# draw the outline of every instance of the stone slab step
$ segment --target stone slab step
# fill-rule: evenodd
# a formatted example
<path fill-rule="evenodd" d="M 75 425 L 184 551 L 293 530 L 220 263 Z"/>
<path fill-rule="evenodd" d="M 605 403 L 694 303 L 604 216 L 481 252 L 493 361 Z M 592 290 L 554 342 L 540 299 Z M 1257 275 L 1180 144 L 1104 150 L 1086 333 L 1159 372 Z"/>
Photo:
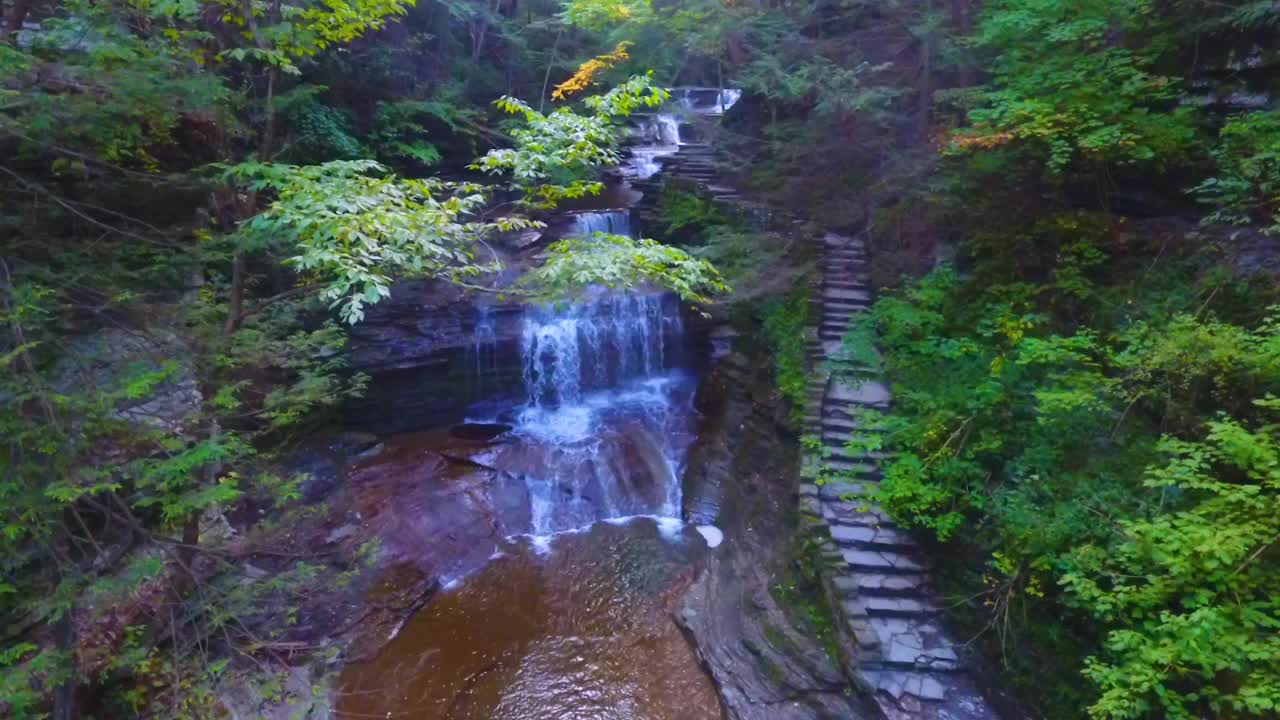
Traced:
<path fill-rule="evenodd" d="M 839 546 L 866 549 L 884 549 L 896 551 L 912 551 L 916 546 L 916 542 L 900 530 L 862 525 L 839 525 L 830 527 L 830 535 Z"/>
<path fill-rule="evenodd" d="M 823 456 L 826 461 L 846 461 L 871 465 L 880 465 L 890 455 L 880 451 L 858 452 L 848 452 L 843 447 L 826 445 Z"/>
<path fill-rule="evenodd" d="M 871 427 L 858 429 L 854 420 L 841 421 L 834 418 L 828 421 L 824 421 L 820 423 L 823 427 L 822 439 L 824 444 L 842 446 L 854 438 L 884 433 L 883 429 Z"/>
<path fill-rule="evenodd" d="M 888 404 L 891 398 L 888 388 L 883 383 L 873 380 L 869 380 L 855 384 L 845 381 L 834 381 L 828 390 L 828 399 L 839 402 L 872 405 L 881 405 Z"/>
<path fill-rule="evenodd" d="M 824 302 L 823 306 L 827 312 L 848 313 L 851 317 L 866 312 L 869 308 L 869 303 L 863 302 L 853 302 L 832 301 L 828 302 Z"/>
<path fill-rule="evenodd" d="M 946 700 L 948 696 L 949 683 L 932 673 L 921 671 L 911 671 L 863 665 L 858 671 L 862 678 L 878 692 L 891 697 L 895 707 L 903 705 L 906 697 L 914 698 L 932 705 Z"/>
<path fill-rule="evenodd" d="M 860 597 L 860 601 L 868 617 L 918 619 L 925 619 L 940 612 L 936 604 L 923 597 L 900 597 L 867 595 Z M 919 655 L 918 651 L 908 657 L 914 659 Z M 950 651 L 953 658 L 955 651 Z M 892 662 L 891 657 L 885 660 Z"/>
<path fill-rule="evenodd" d="M 960 658 L 952 643 L 938 624 L 933 619 L 917 619 L 889 616 L 871 616 L 866 625 L 878 637 L 881 650 L 881 662 L 887 666 L 902 669 L 953 671 L 960 669 Z"/>
<path fill-rule="evenodd" d="M 849 473 L 855 473 L 867 476 L 878 475 L 878 470 L 874 465 L 862 462 L 856 462 L 840 459 L 827 459 L 822 462 L 826 467 L 836 472 Z"/>
<path fill-rule="evenodd" d="M 856 420 L 844 414 L 829 414 L 831 415 L 815 416 L 817 421 L 824 429 L 832 432 L 851 431 L 857 429 L 859 426 Z"/>
<path fill-rule="evenodd" d="M 824 420 L 831 420 L 844 419 L 857 421 L 861 413 L 868 412 L 868 408 L 864 406 L 852 404 L 841 401 L 835 401 L 828 408 L 824 410 Z M 883 411 L 883 407 L 874 407 L 869 410 Z"/>
<path fill-rule="evenodd" d="M 849 324 L 858 321 L 862 318 L 862 313 L 855 311 L 846 311 L 835 309 L 825 308 L 819 316 L 822 322 L 832 322 Z"/>
<path fill-rule="evenodd" d="M 849 482 L 842 481 L 838 482 L 828 482 L 818 486 L 819 498 L 828 501 L 840 501 L 847 497 L 859 497 L 866 493 L 866 484 L 858 482 Z"/>
<path fill-rule="evenodd" d="M 848 576 L 852 581 L 852 590 L 850 594 L 858 594 L 864 596 L 882 596 L 889 597 L 918 596 L 928 593 L 929 589 L 927 578 L 922 574 L 910 574 L 857 573 Z M 838 591 L 844 586 L 837 586 Z"/>
<path fill-rule="evenodd" d="M 923 566 L 907 555 L 899 552 L 858 549 L 845 549 L 840 555 L 853 571 L 886 574 L 896 574 L 919 573 L 923 571 Z"/>
<path fill-rule="evenodd" d="M 821 507 L 822 517 L 831 525 L 866 525 L 874 527 L 895 527 L 886 513 L 873 503 L 858 501 L 841 501 L 823 501 Z"/>
<path fill-rule="evenodd" d="M 824 235 L 822 239 L 825 245 L 829 247 L 842 247 L 859 248 L 863 247 L 863 243 L 861 239 L 828 232 Z"/>
<path fill-rule="evenodd" d="M 833 287 L 825 289 L 823 293 L 823 299 L 838 300 L 867 303 L 871 302 L 871 297 L 869 291 L 862 289 L 854 289 Z"/>
<path fill-rule="evenodd" d="M 824 288 L 834 290 L 849 290 L 867 293 L 870 293 L 865 284 L 851 279 L 833 279 L 829 277 L 824 280 L 822 284 Z"/>

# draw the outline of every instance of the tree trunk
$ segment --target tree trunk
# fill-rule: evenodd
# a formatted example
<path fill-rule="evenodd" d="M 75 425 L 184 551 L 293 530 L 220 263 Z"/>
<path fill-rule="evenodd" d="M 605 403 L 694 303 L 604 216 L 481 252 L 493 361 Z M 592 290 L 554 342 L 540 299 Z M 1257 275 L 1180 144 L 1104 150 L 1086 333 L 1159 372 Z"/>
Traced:
<path fill-rule="evenodd" d="M 238 330 L 243 314 L 243 304 L 245 265 L 244 252 L 238 248 L 233 255 L 232 264 L 232 273 L 228 312 L 224 328 L 224 332 L 229 335 Z"/>
<path fill-rule="evenodd" d="M 920 79 L 918 85 L 917 122 L 916 132 L 921 141 L 927 141 L 929 133 L 933 89 L 932 66 L 933 40 L 931 36 L 927 35 L 921 40 L 921 64 Z"/>
<path fill-rule="evenodd" d="M 82 717 L 79 712 L 79 692 L 76 680 L 76 674 L 73 669 L 68 679 L 58 685 L 54 691 L 53 706 L 50 720 L 78 720 Z M 59 651 L 70 654 L 74 650 L 75 642 L 75 629 L 70 611 L 64 613 L 55 626 L 56 643 Z"/>
<path fill-rule="evenodd" d="M 16 42 L 16 35 L 22 28 L 26 18 L 30 11 L 33 0 L 15 0 L 13 7 L 9 15 L 6 19 L 4 27 L 6 41 Z"/>
<path fill-rule="evenodd" d="M 965 38 L 970 37 L 973 31 L 971 0 L 952 0 L 952 20 L 958 35 Z M 958 79 L 960 87 L 971 87 L 977 84 L 975 69 L 965 61 L 961 68 Z"/>

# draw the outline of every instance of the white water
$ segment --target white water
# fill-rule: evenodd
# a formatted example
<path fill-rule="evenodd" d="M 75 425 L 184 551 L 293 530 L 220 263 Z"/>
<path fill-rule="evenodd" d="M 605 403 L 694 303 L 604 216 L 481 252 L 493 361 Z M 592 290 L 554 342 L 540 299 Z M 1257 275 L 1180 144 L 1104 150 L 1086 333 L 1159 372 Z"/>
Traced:
<path fill-rule="evenodd" d="M 680 105 L 685 111 L 701 114 L 715 116 L 721 115 L 739 101 L 742 95 L 742 90 L 728 88 L 717 91 L 711 88 L 684 88 L 673 91 L 673 96 L 677 97 Z"/>
<path fill-rule="evenodd" d="M 477 305 L 477 314 L 472 335 L 473 341 L 469 354 L 468 383 L 471 390 L 471 397 L 482 396 L 488 389 L 489 382 L 498 367 L 496 328 L 492 305 Z"/>
<path fill-rule="evenodd" d="M 520 348 L 526 399 L 514 415 L 513 442 L 498 445 L 476 460 L 524 478 L 530 512 L 528 540 L 538 552 L 550 552 L 555 535 L 578 532 L 597 522 L 624 523 L 639 518 L 653 518 L 665 538 L 682 538 L 680 475 L 694 435 L 692 397 L 696 379 L 678 369 L 684 333 L 679 302 L 669 294 L 603 294 L 587 301 L 565 306 L 526 308 L 522 322 Z M 639 141 L 623 174 L 632 178 L 648 178 L 662 169 L 663 159 L 678 152 L 682 142 L 680 115 L 661 113 L 645 117 L 634 131 Z M 718 116 L 740 99 L 737 90 L 686 89 L 672 94 L 683 112 Z M 629 209 L 575 213 L 571 235 L 586 238 L 597 232 L 632 235 Z M 710 548 L 723 542 L 723 534 L 712 525 L 695 528 Z M 484 323 L 477 322 L 477 358 L 484 358 Z"/>
<path fill-rule="evenodd" d="M 526 402 L 515 411 L 511 442 L 496 444 L 476 460 L 521 477 L 528 492 L 529 530 L 537 550 L 549 549 L 548 535 L 583 528 L 597 521 L 642 516 L 658 518 L 664 532 L 681 512 L 680 479 L 686 450 L 693 438 L 692 376 L 678 369 L 684 335 L 680 303 L 671 294 L 634 293 L 602 293 L 576 304 L 525 308 L 519 342 Z M 582 212 L 575 216 L 576 234 L 596 232 L 630 233 L 629 211 Z M 476 368 L 482 369 L 491 325 L 483 314 L 476 322 Z"/>
<path fill-rule="evenodd" d="M 633 131 L 637 144 L 632 147 L 628 161 L 622 168 L 624 176 L 637 179 L 646 179 L 660 172 L 663 166 L 662 159 L 678 153 L 681 142 L 680 122 L 676 116 L 669 114 L 657 114 L 643 119 Z"/>
<path fill-rule="evenodd" d="M 738 89 L 690 88 L 677 88 L 672 91 L 672 105 L 679 109 L 679 113 L 659 113 L 642 117 L 632 131 L 635 142 L 630 149 L 630 155 L 621 169 L 624 176 L 630 179 L 643 180 L 653 176 L 663 170 L 663 160 L 676 154 L 685 142 L 682 131 L 683 118 L 689 115 L 720 116 L 741 99 L 742 91 Z"/>
<path fill-rule="evenodd" d="M 521 348 L 527 397 L 513 432 L 525 445 L 523 452 L 506 451 L 508 466 L 524 475 L 532 509 L 531 530 L 536 536 L 565 531 L 605 519 L 645 515 L 663 517 L 679 516 L 681 504 L 679 481 L 685 452 L 692 437 L 691 390 L 694 378 L 674 368 L 674 352 L 684 336 L 679 305 L 672 297 L 658 294 L 616 294 L 578 305 L 529 309 L 524 319 Z"/>
<path fill-rule="evenodd" d="M 573 235 L 583 237 L 589 237 L 597 232 L 619 235 L 632 236 L 629 210 L 609 210 L 603 211 L 580 212 L 574 214 L 574 224 Z"/>

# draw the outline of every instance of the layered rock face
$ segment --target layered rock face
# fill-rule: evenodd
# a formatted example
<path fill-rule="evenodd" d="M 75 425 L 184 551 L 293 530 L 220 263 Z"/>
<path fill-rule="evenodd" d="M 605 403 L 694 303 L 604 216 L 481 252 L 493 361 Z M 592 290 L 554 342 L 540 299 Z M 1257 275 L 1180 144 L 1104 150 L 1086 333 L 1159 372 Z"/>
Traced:
<path fill-rule="evenodd" d="M 796 446 L 785 430 L 787 412 L 773 388 L 770 363 L 735 350 L 719 360 L 699 390 L 699 408 L 705 420 L 698 441 L 691 450 L 684 481 L 684 514 L 688 522 L 715 526 L 723 532 L 723 541 L 711 555 L 677 608 L 676 619 L 687 632 L 717 686 L 727 717 L 733 720 L 814 720 L 830 718 L 849 720 L 877 717 L 875 710 L 856 694 L 838 662 L 813 638 L 796 630 L 788 613 L 770 591 L 780 568 L 789 561 L 790 541 L 795 531 Z"/>
<path fill-rule="evenodd" d="M 393 433 L 462 421 L 470 405 L 488 398 L 517 396 L 522 389 L 520 340 L 524 307 L 514 303 L 495 303 L 489 298 L 476 298 L 442 282 L 406 281 L 395 284 L 391 298 L 373 307 L 365 321 L 351 328 L 350 369 L 371 376 L 366 396 L 348 405 L 345 416 L 349 425 L 379 433 Z"/>

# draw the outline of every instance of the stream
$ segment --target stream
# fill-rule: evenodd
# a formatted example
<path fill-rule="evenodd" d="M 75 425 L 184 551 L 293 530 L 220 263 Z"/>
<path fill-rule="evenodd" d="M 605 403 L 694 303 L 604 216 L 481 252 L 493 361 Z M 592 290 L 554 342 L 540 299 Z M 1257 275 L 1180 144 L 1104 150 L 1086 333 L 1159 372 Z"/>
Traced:
<path fill-rule="evenodd" d="M 525 307 L 519 321 L 523 395 L 516 403 L 492 398 L 477 402 L 456 431 L 407 434 L 389 440 L 386 456 L 404 462 L 425 453 L 488 473 L 493 482 L 483 490 L 465 483 L 466 472 L 441 473 L 439 483 L 457 482 L 460 494 L 497 496 L 493 535 L 483 546 L 488 558 L 443 575 L 441 589 L 374 657 L 347 666 L 339 679 L 336 710 L 339 718 L 582 720 L 709 720 L 723 716 L 717 690 L 674 618 L 675 604 L 693 581 L 698 567 L 724 540 L 720 529 L 682 520 L 681 478 L 699 426 L 693 401 L 700 363 L 686 334 L 683 308 L 673 296 L 654 293 L 617 294 L 600 291 L 571 306 Z M 680 149 L 680 123 L 670 114 L 642 118 L 623 177 L 644 179 L 660 171 L 662 159 Z M 492 314 L 481 304 L 476 310 L 467 384 L 482 395 L 496 354 Z M 571 234 L 585 237 L 596 231 L 633 235 L 629 209 L 574 213 Z M 678 99 L 686 111 L 717 114 L 738 98 L 726 90 L 699 105 L 688 92 Z"/>

